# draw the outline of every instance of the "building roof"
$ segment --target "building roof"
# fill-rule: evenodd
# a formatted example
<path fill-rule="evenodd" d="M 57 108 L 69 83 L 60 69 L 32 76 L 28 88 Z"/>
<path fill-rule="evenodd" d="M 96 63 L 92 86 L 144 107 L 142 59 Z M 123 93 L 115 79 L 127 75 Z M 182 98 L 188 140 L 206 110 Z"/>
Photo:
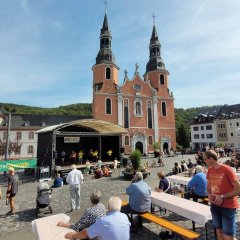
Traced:
<path fill-rule="evenodd" d="M 214 121 L 218 115 L 221 110 L 222 106 L 214 106 L 212 107 L 208 107 L 200 109 L 197 113 L 193 118 L 191 124 L 202 123 L 210 123 Z"/>
<path fill-rule="evenodd" d="M 224 105 L 221 110 L 217 117 L 218 120 L 223 119 L 229 119 L 240 118 L 240 104 L 236 104 L 234 105 Z"/>
<path fill-rule="evenodd" d="M 88 119 L 92 117 L 86 116 L 81 116 L 61 115 L 44 115 L 24 114 L 12 114 L 11 117 L 11 129 L 24 127 L 25 128 L 30 128 L 35 127 L 40 128 L 68 122 L 70 121 L 88 118 Z M 7 125 L 7 118 L 1 123 L 0 127 L 6 127 Z"/>
<path fill-rule="evenodd" d="M 37 133 L 43 133 L 47 132 L 64 130 L 65 127 L 74 126 L 80 126 L 86 128 L 88 128 L 98 132 L 102 134 L 118 134 L 127 133 L 128 131 L 124 128 L 118 125 L 105 121 L 93 119 L 81 119 L 83 120 L 78 120 L 52 126 L 44 128 L 36 132 Z"/>

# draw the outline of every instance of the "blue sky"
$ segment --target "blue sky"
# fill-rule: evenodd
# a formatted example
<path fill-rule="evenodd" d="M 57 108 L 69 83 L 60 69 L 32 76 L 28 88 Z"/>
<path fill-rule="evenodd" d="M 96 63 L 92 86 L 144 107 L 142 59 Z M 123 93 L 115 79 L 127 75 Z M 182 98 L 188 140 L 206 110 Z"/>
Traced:
<path fill-rule="evenodd" d="M 221 104 L 233 104 L 240 103 L 239 91 L 240 83 L 240 0 L 183 0 L 108 0 L 108 20 L 113 37 L 112 44 L 112 49 L 115 55 L 117 64 L 120 68 L 119 77 L 119 84 L 123 82 L 124 69 L 127 69 L 129 78 L 133 76 L 136 62 L 139 66 L 140 75 L 144 74 L 149 55 L 148 49 L 153 23 L 152 15 L 154 10 L 156 17 L 156 26 L 161 45 L 161 55 L 170 74 L 169 87 L 174 94 L 175 100 L 175 107 L 182 108 Z M 104 0 L 0 0 L 0 102 L 8 102 L 27 105 L 45 107 L 55 107 L 75 103 L 92 102 L 92 69 L 99 49 L 99 37 L 104 15 Z"/>

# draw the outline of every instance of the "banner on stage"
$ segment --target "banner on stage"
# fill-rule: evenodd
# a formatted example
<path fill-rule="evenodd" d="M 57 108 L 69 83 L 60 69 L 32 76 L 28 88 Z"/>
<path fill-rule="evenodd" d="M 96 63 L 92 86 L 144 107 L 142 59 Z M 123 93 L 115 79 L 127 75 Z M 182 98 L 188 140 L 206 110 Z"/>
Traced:
<path fill-rule="evenodd" d="M 80 141 L 80 137 L 64 137 L 64 143 L 79 143 Z"/>

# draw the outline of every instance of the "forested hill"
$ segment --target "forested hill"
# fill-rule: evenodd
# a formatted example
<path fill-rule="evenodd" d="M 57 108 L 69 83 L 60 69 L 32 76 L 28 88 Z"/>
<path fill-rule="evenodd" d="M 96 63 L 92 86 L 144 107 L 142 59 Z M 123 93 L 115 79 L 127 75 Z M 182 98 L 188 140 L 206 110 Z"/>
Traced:
<path fill-rule="evenodd" d="M 32 114 L 41 115 L 45 114 L 54 115 L 72 115 L 91 116 L 92 112 L 91 108 L 92 104 L 90 103 L 80 103 L 63 106 L 61 106 L 54 108 L 30 107 L 32 106 L 21 105 L 6 103 L 0 103 L 0 110 L 4 113 L 10 112 L 13 114 Z M 204 106 L 206 107 L 187 108 L 189 109 L 177 108 L 175 110 L 176 128 L 178 129 L 179 128 L 181 124 L 183 124 L 187 127 L 192 118 L 196 113 L 202 109 L 205 109 L 209 107 Z"/>
<path fill-rule="evenodd" d="M 51 108 L 33 107 L 29 106 L 21 105 L 6 103 L 0 103 L 0 110 L 4 113 L 10 112 L 13 114 L 26 114 L 47 115 L 73 115 L 90 116 L 92 115 L 91 104 L 89 103 L 81 103 L 68 105 L 64 106 L 60 106 L 55 108 Z"/>
<path fill-rule="evenodd" d="M 29 106 L 13 104 L 5 103 L 0 103 L 0 110 L 5 114 L 9 112 L 13 114 L 34 114 L 39 115 L 43 114 L 56 115 L 73 115 L 88 116 L 92 116 L 92 112 L 91 108 L 92 104 L 88 103 L 82 103 L 74 104 L 52 108 L 31 107 Z M 189 122 L 191 122 L 193 116 L 202 109 L 211 108 L 209 105 L 204 107 L 188 108 L 189 109 L 177 108 L 175 110 L 176 127 L 177 133 L 177 142 L 182 146 L 188 146 L 190 139 L 190 131 Z M 188 140 L 185 144 L 181 142 L 185 140 L 179 139 L 185 135 Z"/>

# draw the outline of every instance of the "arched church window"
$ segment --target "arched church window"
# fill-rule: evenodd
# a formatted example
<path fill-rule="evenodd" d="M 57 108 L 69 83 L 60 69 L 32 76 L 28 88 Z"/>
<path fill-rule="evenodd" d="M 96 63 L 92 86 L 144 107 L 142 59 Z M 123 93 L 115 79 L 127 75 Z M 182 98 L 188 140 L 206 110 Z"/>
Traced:
<path fill-rule="evenodd" d="M 108 67 L 106 69 L 106 79 L 111 79 L 111 69 L 112 68 Z"/>
<path fill-rule="evenodd" d="M 128 99 L 124 99 L 124 126 L 125 128 L 129 128 L 129 112 L 128 103 Z"/>
<path fill-rule="evenodd" d="M 164 85 L 165 81 L 164 74 L 160 74 L 160 84 L 163 85 Z"/>
<path fill-rule="evenodd" d="M 125 141 L 124 141 L 126 146 L 130 145 L 129 140 L 129 136 L 125 136 Z"/>
<path fill-rule="evenodd" d="M 106 114 L 111 114 L 111 100 L 112 99 L 108 98 L 106 100 Z"/>
<path fill-rule="evenodd" d="M 141 103 L 140 102 L 136 102 L 135 111 L 136 109 L 136 115 L 141 115 Z"/>
<path fill-rule="evenodd" d="M 124 126 L 125 128 L 129 128 L 129 113 L 128 106 L 124 106 Z"/>
<path fill-rule="evenodd" d="M 152 129 L 152 108 L 150 107 L 149 106 L 147 112 L 148 110 L 148 128 L 151 129 Z"/>
<path fill-rule="evenodd" d="M 166 106 L 166 102 L 162 102 L 161 106 L 162 104 L 162 116 L 166 116 L 167 112 Z"/>

